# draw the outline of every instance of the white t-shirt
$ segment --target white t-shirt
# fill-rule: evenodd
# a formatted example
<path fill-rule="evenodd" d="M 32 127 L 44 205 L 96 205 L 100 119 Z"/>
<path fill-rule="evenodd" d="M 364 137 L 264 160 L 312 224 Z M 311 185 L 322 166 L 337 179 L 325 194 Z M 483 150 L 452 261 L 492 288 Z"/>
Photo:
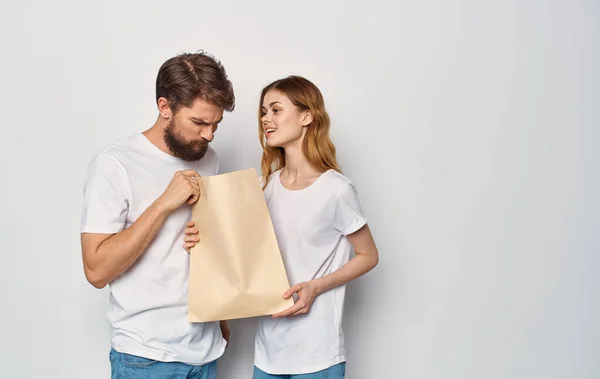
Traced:
<path fill-rule="evenodd" d="M 366 222 L 354 187 L 350 180 L 332 169 L 321 175 L 311 186 L 301 190 L 288 190 L 280 182 L 280 171 L 273 173 L 264 192 L 284 263 L 291 285 L 321 277 L 336 271 L 349 260 L 353 248 L 346 236 L 360 229 Z M 275 319 L 269 316 L 259 318 L 257 334 L 255 340 L 255 365 L 261 370 L 271 374 L 305 374 L 323 370 L 346 360 L 342 324 L 342 317 L 345 293 L 345 286 L 341 286 L 317 296 L 308 314 Z"/>
<path fill-rule="evenodd" d="M 210 323 L 191 323 L 187 321 L 189 272 L 190 258 L 183 246 L 185 224 L 191 219 L 191 206 L 187 204 L 171 213 L 147 249 L 130 268 L 110 283 L 110 303 L 107 317 L 111 326 L 111 345 L 117 351 L 161 361 L 178 361 L 190 364 L 200 365 L 217 359 L 223 354 L 226 343 L 222 336 L 218 322 Z M 194 168 L 202 176 L 216 175 L 218 168 L 218 160 L 215 151 L 211 147 L 199 162 L 187 162 L 164 152 L 153 144 L 142 134 L 138 133 L 122 140 L 112 143 L 92 160 L 86 172 L 81 232 L 94 233 L 117 233 L 129 227 L 164 191 L 177 171 Z"/>

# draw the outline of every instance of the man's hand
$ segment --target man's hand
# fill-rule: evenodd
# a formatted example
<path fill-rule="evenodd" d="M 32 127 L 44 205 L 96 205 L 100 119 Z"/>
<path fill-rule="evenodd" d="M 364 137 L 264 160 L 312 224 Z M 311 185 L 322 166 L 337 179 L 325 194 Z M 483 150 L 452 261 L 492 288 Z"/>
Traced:
<path fill-rule="evenodd" d="M 284 293 L 283 297 L 288 300 L 295 292 L 298 296 L 298 299 L 293 306 L 284 311 L 271 316 L 275 318 L 279 317 L 294 316 L 308 313 L 316 297 L 322 292 L 315 280 L 311 281 L 300 283 L 293 286 Z"/>
<path fill-rule="evenodd" d="M 192 204 L 198 200 L 200 196 L 200 188 L 199 181 L 200 175 L 194 170 L 184 170 L 176 173 L 164 192 L 157 200 L 156 202 L 167 211 L 171 212 L 175 210 L 185 203 Z"/>

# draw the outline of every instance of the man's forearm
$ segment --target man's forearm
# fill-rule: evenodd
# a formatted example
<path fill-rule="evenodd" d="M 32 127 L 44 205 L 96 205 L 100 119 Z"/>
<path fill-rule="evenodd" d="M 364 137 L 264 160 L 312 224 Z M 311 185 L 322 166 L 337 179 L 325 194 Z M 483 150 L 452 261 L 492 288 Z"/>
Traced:
<path fill-rule="evenodd" d="M 159 204 L 155 202 L 128 228 L 110 237 L 102 242 L 94 252 L 90 253 L 86 260 L 85 268 L 88 279 L 94 285 L 99 288 L 103 287 L 126 270 L 140 257 L 163 225 L 169 213 Z"/>

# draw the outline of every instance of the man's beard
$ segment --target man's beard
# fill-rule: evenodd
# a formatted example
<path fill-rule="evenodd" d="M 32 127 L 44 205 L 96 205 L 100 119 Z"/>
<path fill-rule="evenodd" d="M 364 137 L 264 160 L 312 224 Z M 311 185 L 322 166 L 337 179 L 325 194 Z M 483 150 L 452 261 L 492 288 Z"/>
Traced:
<path fill-rule="evenodd" d="M 198 161 L 204 156 L 208 148 L 209 143 L 205 138 L 200 138 L 196 140 L 186 141 L 176 129 L 174 119 L 171 120 L 164 131 L 164 140 L 167 146 L 174 156 L 186 161 Z"/>

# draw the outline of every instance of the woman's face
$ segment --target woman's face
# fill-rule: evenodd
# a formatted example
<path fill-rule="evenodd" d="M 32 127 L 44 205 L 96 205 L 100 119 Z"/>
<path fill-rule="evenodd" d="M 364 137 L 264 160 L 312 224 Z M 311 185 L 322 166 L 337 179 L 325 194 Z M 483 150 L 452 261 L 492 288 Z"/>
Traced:
<path fill-rule="evenodd" d="M 286 95 L 276 90 L 271 90 L 265 94 L 262 105 L 262 116 L 261 120 L 266 139 L 267 145 L 271 147 L 278 147 L 301 146 L 305 131 L 305 126 L 309 125 L 312 120 L 310 113 L 307 111 L 300 111 L 289 99 Z"/>

